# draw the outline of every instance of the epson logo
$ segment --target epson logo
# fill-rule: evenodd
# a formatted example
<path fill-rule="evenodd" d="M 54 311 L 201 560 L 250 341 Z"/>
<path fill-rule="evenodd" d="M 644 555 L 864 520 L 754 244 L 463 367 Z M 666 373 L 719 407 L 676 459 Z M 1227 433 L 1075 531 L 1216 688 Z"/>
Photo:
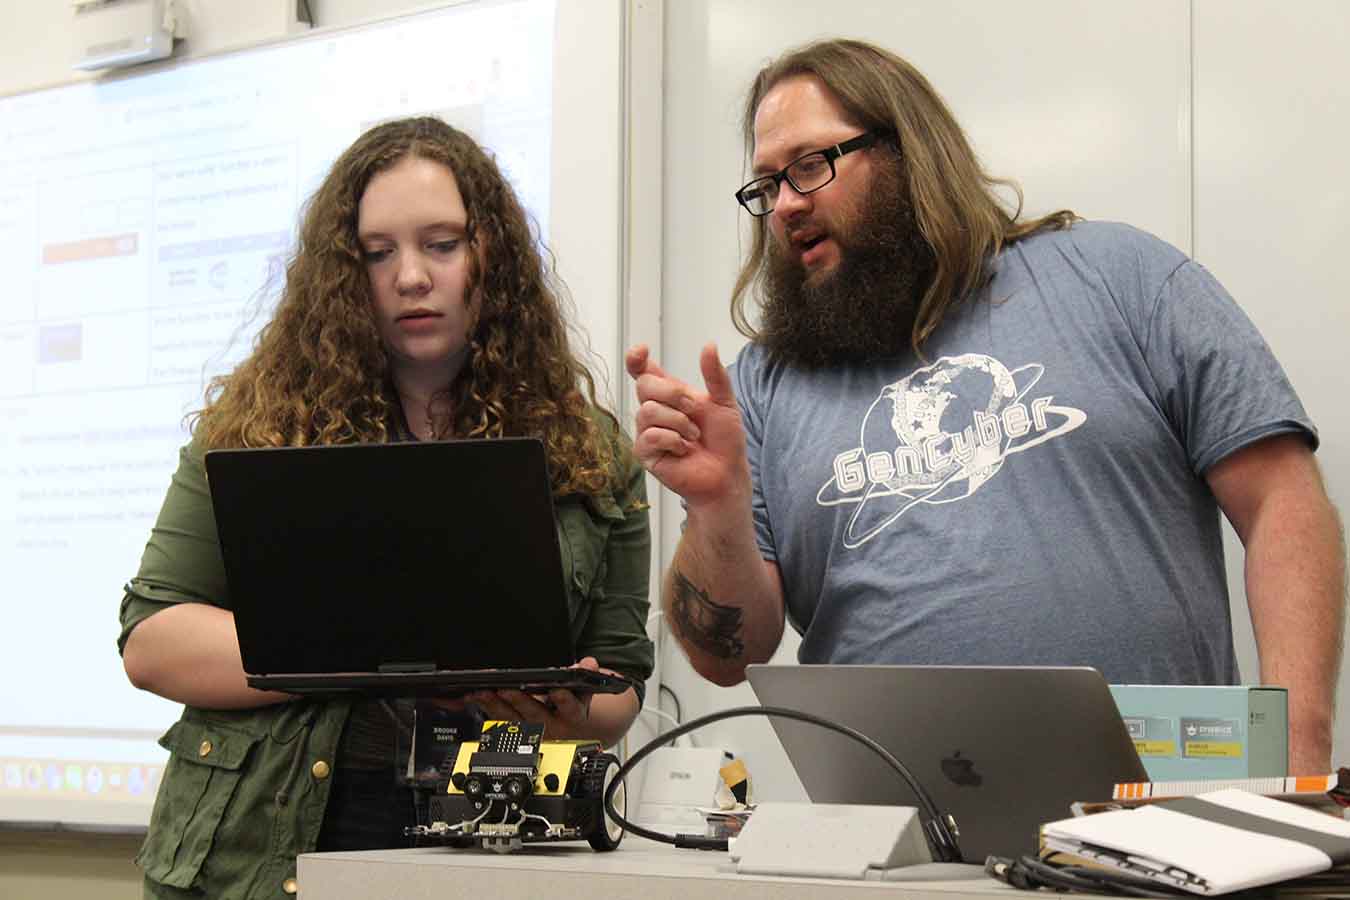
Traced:
<path fill-rule="evenodd" d="M 669 773 L 669 780 L 691 780 L 692 776 L 691 772 L 674 770 Z"/>

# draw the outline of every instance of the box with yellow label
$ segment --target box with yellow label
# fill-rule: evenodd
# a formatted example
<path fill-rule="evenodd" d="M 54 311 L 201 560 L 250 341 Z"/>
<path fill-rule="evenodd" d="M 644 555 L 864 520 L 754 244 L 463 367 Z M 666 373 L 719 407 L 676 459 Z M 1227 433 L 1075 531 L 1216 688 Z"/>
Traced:
<path fill-rule="evenodd" d="M 1151 781 L 1264 777 L 1288 775 L 1287 693 L 1285 688 L 1258 686 L 1111 685 L 1110 689 Z"/>

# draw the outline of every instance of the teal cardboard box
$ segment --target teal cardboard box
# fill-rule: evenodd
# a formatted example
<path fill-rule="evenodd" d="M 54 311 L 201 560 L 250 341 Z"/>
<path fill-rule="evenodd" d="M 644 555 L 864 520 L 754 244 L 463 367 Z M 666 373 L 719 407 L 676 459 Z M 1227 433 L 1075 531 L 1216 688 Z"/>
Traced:
<path fill-rule="evenodd" d="M 1286 776 L 1288 764 L 1287 690 L 1281 687 L 1245 686 L 1110 685 L 1110 689 L 1151 782 Z"/>

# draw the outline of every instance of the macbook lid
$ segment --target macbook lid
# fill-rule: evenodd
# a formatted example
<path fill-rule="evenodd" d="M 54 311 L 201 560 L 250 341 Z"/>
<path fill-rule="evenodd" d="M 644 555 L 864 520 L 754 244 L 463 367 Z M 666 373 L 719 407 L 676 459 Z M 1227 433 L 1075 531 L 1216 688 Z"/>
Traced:
<path fill-rule="evenodd" d="M 802 665 L 751 665 L 746 672 L 762 705 L 788 707 L 850 726 L 878 742 L 907 766 L 930 794 L 940 812 L 955 817 L 964 860 L 981 864 L 988 855 L 1014 856 L 1036 851 L 1038 825 L 1068 816 L 1071 802 L 1110 800 L 1114 783 L 1148 780 L 1104 678 L 1092 668 Z M 917 800 L 899 775 L 870 750 L 837 733 L 802 722 L 773 717 L 773 726 L 811 801 L 822 803 L 862 803 L 918 806 Z"/>

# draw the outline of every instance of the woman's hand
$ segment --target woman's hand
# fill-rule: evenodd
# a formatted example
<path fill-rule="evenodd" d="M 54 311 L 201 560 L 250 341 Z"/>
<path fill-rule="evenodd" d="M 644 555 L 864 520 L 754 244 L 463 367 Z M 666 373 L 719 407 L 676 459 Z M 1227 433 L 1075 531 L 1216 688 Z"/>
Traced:
<path fill-rule="evenodd" d="M 554 689 L 543 695 L 532 695 L 516 690 L 480 691 L 467 695 L 464 699 L 478 706 L 487 719 L 528 722 L 545 724 L 545 739 L 601 738 L 590 726 L 590 710 L 593 694 L 579 695 L 567 689 Z M 572 667 L 615 674 L 600 668 L 595 657 L 585 657 Z"/>

